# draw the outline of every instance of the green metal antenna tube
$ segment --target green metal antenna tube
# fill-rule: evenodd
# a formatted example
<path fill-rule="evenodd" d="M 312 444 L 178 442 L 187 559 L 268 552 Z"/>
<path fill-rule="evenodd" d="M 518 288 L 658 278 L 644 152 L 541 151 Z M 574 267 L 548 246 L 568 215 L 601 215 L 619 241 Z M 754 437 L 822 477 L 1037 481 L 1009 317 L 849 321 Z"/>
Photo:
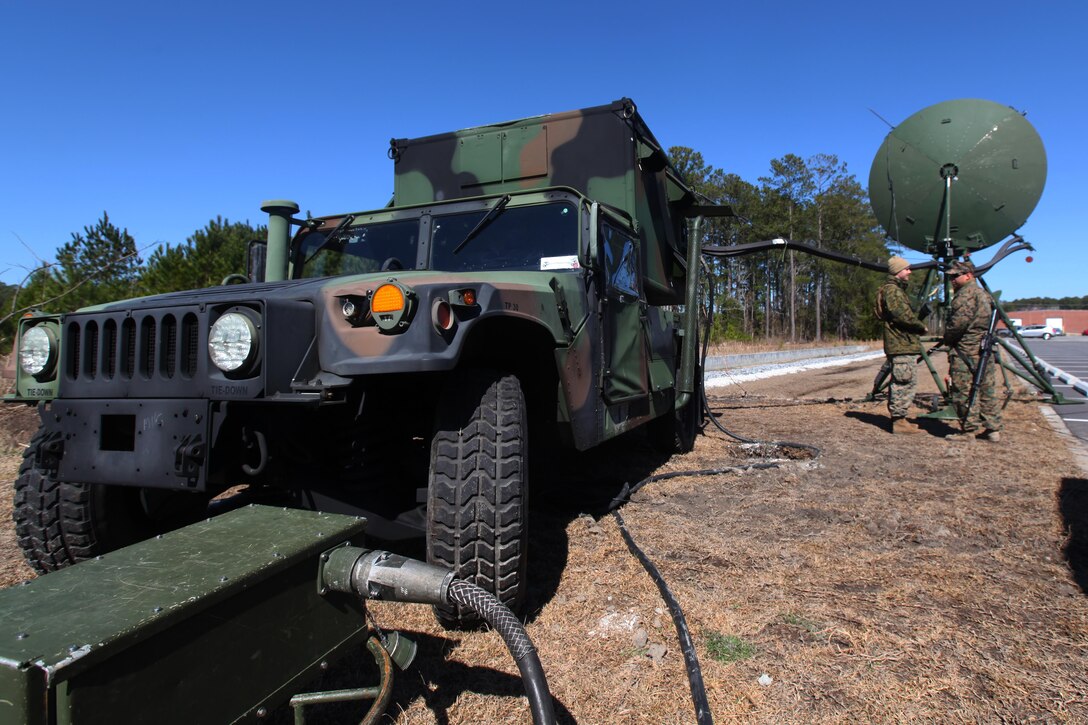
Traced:
<path fill-rule="evenodd" d="M 288 250 L 290 235 L 291 217 L 299 212 L 300 207 L 297 203 L 287 200 L 270 200 L 262 203 L 261 210 L 269 215 L 267 234 L 267 252 L 265 276 L 265 281 L 280 281 L 286 279 Z"/>
<path fill-rule="evenodd" d="M 701 253 L 701 229 L 703 216 L 697 216 L 694 221 L 688 245 L 686 263 L 685 310 L 682 330 L 684 337 L 675 405 L 675 410 L 680 410 L 688 403 L 694 390 L 694 375 L 696 356 L 698 355 L 697 344 L 698 309 L 698 271 Z"/>

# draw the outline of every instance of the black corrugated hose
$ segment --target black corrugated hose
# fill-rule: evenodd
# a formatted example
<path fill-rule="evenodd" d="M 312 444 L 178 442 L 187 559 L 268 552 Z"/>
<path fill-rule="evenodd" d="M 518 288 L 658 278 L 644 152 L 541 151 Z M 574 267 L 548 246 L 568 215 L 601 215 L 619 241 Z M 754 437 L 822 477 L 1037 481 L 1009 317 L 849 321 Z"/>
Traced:
<path fill-rule="evenodd" d="M 534 647 L 519 619 L 493 595 L 476 585 L 463 580 L 455 579 L 449 585 L 448 595 L 451 604 L 461 604 L 477 614 L 501 635 L 516 663 L 521 674 L 526 695 L 530 705 L 533 721 L 537 725 L 551 725 L 556 722 L 552 700 L 543 669 Z"/>

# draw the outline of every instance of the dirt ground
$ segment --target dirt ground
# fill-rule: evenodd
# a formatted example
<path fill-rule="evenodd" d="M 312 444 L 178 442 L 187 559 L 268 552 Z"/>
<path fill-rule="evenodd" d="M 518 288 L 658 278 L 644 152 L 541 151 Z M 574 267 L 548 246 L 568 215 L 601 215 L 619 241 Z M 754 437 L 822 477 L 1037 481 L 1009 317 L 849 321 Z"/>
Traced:
<path fill-rule="evenodd" d="M 880 360 L 716 389 L 710 403 L 727 428 L 751 439 L 799 442 L 819 448 L 815 459 L 798 447 L 775 468 L 742 468 L 746 462 L 775 462 L 768 448 L 745 446 L 710 427 L 691 454 L 664 460 L 649 453 L 637 436 L 587 455 L 567 457 L 532 483 L 529 633 L 540 654 L 561 723 L 690 723 L 695 719 L 683 658 L 668 610 L 650 577 L 624 544 L 616 520 L 603 512 L 624 484 L 666 471 L 726 469 L 720 473 L 678 477 L 645 485 L 621 511 L 631 535 L 660 571 L 688 619 L 714 719 L 719 722 L 1087 722 L 1088 705 L 1088 474 L 1026 394 L 1007 406 L 1005 444 L 945 441 L 946 423 L 927 420 L 924 435 L 890 436 L 883 402 L 863 402 Z M 399 675 L 387 721 L 402 723 L 526 722 L 529 717 L 516 667 L 494 632 L 443 632 L 425 606 L 378 603 L 370 608 L 380 626 L 405 631 L 419 643 L 419 656 L 410 671 Z M 30 576 L 15 543 L 10 520 L 10 493 L 0 496 L 0 584 L 10 584 Z M 23 418 L 5 413 L 0 479 L 13 480 L 30 428 Z M 919 402 L 933 383 L 924 379 Z"/>

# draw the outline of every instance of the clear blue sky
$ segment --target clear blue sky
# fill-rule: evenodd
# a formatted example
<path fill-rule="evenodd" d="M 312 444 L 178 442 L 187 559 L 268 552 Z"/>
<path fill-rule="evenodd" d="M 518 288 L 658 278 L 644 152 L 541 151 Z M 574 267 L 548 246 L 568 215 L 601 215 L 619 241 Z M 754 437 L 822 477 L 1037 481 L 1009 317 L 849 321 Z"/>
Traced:
<path fill-rule="evenodd" d="M 387 141 L 604 103 L 629 95 L 664 146 L 692 146 L 711 164 L 753 182 L 782 154 L 835 153 L 865 185 L 873 156 L 889 129 L 869 109 L 895 124 L 932 103 L 958 98 L 984 98 L 1024 110 L 1047 148 L 1049 175 L 1041 201 L 1021 232 L 1037 248 L 1032 265 L 1020 253 L 997 266 L 987 279 L 1008 297 L 1088 295 L 1082 214 L 1088 165 L 1085 124 L 1088 116 L 1088 6 L 1078 2 L 775 2 L 367 2 L 101 2 L 10 0 L 0 5 L 0 98 L 0 280 L 12 284 L 105 210 L 143 246 L 181 242 L 217 215 L 260 224 L 262 199 L 291 198 L 315 215 L 383 206 L 392 193 L 392 162 L 386 158 Z"/>

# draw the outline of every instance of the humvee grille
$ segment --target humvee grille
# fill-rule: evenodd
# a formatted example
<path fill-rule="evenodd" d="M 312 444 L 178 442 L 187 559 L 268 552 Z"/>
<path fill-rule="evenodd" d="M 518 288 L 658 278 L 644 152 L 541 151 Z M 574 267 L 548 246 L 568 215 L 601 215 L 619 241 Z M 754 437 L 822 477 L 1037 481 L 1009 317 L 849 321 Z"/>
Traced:
<path fill-rule="evenodd" d="M 103 373 L 107 378 L 111 379 L 116 375 L 117 351 L 117 325 L 116 320 L 109 319 L 103 327 L 103 342 L 104 360 Z"/>
<path fill-rule="evenodd" d="M 64 372 L 61 383 L 68 397 L 107 397 L 121 393 L 154 397 L 186 397 L 201 389 L 197 378 L 206 367 L 200 355 L 204 313 L 195 308 L 181 309 L 77 314 L 68 316 L 63 334 Z"/>
<path fill-rule="evenodd" d="M 197 362 L 199 330 L 198 321 L 194 314 L 188 313 L 183 317 L 182 326 L 182 344 L 181 373 L 185 378 L 190 378 L 195 374 L 197 367 Z"/>
<path fill-rule="evenodd" d="M 136 340 L 137 338 L 135 321 L 130 318 L 126 318 L 122 324 L 122 335 L 121 354 L 122 358 L 121 371 L 122 376 L 126 379 L 132 378 L 135 368 Z"/>
<path fill-rule="evenodd" d="M 173 378 L 176 369 L 177 359 L 177 325 L 176 318 L 172 315 L 167 315 L 162 319 L 163 339 L 161 365 L 160 369 L 164 377 L 168 379 Z"/>

